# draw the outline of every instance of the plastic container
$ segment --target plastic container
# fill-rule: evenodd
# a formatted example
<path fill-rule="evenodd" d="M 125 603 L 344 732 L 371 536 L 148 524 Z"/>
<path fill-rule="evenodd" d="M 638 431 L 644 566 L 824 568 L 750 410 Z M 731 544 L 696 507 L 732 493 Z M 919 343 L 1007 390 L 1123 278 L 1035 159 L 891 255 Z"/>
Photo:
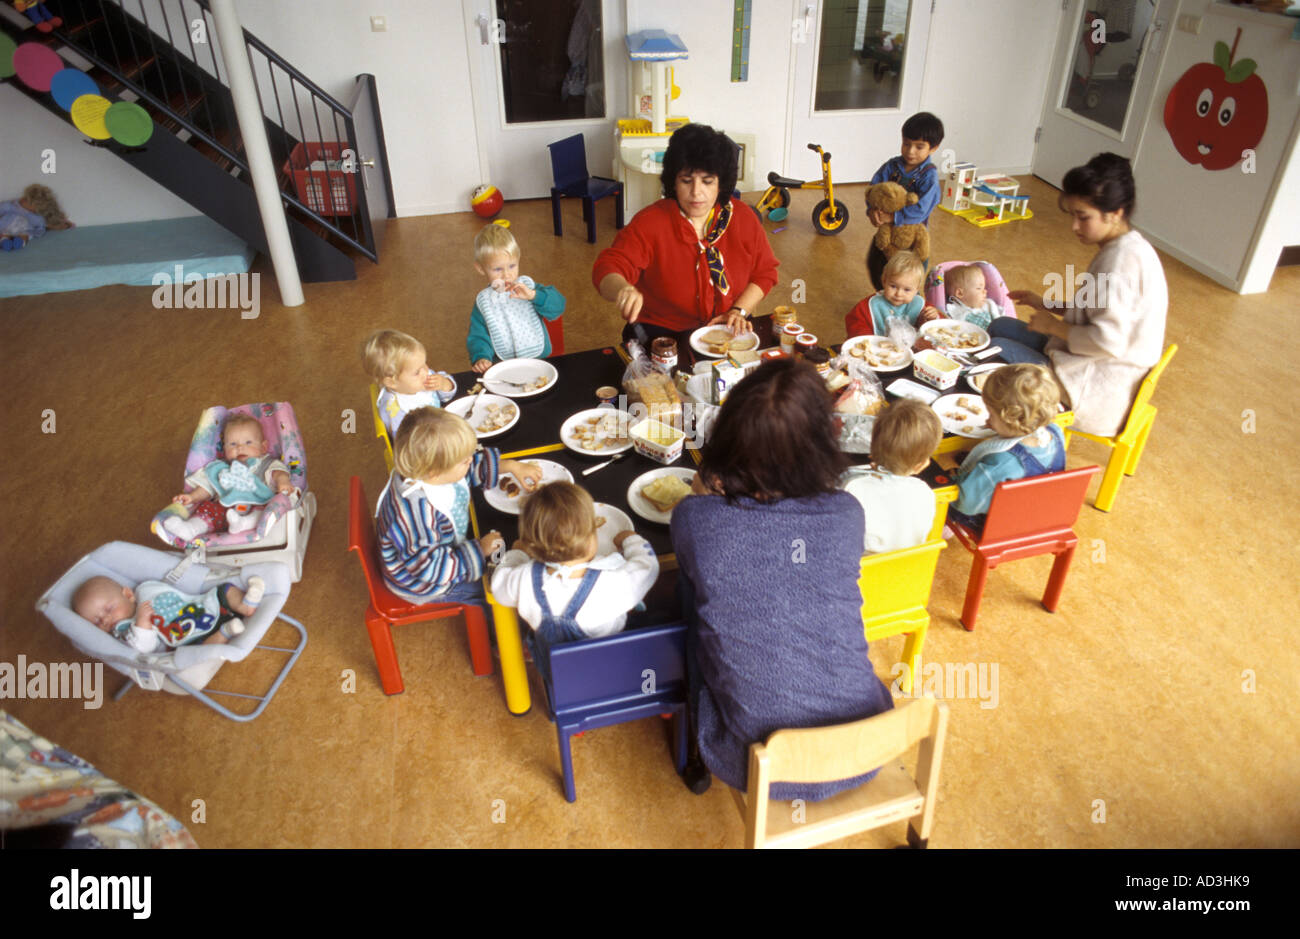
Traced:
<path fill-rule="evenodd" d="M 331 142 L 302 142 L 295 145 L 282 169 L 283 173 L 291 177 L 298 199 L 311 210 L 322 216 L 352 215 L 356 201 L 356 181 L 357 173 L 354 159 L 351 173 L 345 170 L 342 155 L 344 144 Z"/>
<path fill-rule="evenodd" d="M 960 364 L 934 349 L 926 349 L 914 354 L 914 373 L 917 378 L 941 390 L 953 387 L 958 379 L 961 368 Z"/>
<path fill-rule="evenodd" d="M 818 347 L 818 337 L 813 334 L 806 332 L 802 332 L 796 339 L 796 351 L 800 356 L 804 355 L 809 351 Z"/>
<path fill-rule="evenodd" d="M 639 453 L 656 462 L 667 465 L 676 461 L 683 454 L 685 435 L 681 430 L 659 421 L 647 417 L 629 429 L 629 433 L 634 449 Z"/>
<path fill-rule="evenodd" d="M 793 355 L 797 338 L 804 331 L 802 327 L 795 323 L 791 323 L 783 327 L 780 334 L 780 347 L 782 352 L 788 355 Z"/>

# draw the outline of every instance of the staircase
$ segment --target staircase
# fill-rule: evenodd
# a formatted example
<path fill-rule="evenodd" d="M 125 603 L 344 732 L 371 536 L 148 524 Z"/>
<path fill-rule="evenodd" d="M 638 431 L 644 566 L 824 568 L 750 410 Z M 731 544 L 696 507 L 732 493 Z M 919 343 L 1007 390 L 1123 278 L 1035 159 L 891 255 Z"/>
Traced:
<path fill-rule="evenodd" d="M 216 32 L 206 0 L 46 0 L 45 7 L 64 21 L 52 33 L 40 33 L 6 3 L 1 8 L 0 29 L 17 43 L 40 42 L 55 51 L 67 64 L 88 74 L 108 101 L 132 101 L 145 109 L 154 121 L 153 136 L 141 147 L 126 147 L 113 140 L 95 141 L 265 254 L 269 252 Z M 374 76 L 359 75 L 349 106 L 337 101 L 254 36 L 243 31 L 300 275 L 306 283 L 356 279 L 355 256 L 377 262 L 384 219 L 395 216 Z M 15 76 L 8 81 L 38 104 L 70 123 L 70 116 L 49 93 L 32 90 Z M 340 160 L 311 165 L 323 155 Z M 292 155 L 297 174 L 286 171 Z"/>

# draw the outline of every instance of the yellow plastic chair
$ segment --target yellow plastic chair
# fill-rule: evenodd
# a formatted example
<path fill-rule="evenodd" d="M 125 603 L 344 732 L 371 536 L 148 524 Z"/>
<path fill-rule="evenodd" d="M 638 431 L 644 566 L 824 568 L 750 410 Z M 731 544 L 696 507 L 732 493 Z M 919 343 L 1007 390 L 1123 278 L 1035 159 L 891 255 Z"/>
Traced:
<path fill-rule="evenodd" d="M 930 621 L 927 606 L 939 554 L 947 545 L 941 538 L 933 538 L 918 546 L 862 557 L 859 585 L 863 599 L 862 614 L 865 637 L 868 642 L 901 634 L 907 634 L 901 661 L 907 664 L 900 684 L 902 692 L 910 694 Z"/>
<path fill-rule="evenodd" d="M 1161 374 L 1178 350 L 1178 344 L 1171 344 L 1140 384 L 1124 428 L 1114 437 L 1099 436 L 1072 429 L 1066 432 L 1067 447 L 1070 433 L 1112 447 L 1112 453 L 1104 473 L 1094 504 L 1097 509 L 1107 512 L 1113 507 L 1122 477 L 1134 475 L 1155 419 L 1158 409 L 1149 403 Z"/>
<path fill-rule="evenodd" d="M 766 741 L 751 744 L 747 793 L 731 790 L 746 821 L 746 846 L 751 848 L 804 847 L 822 844 L 909 818 L 908 843 L 915 848 L 925 848 L 932 828 L 948 717 L 948 705 L 929 697 L 914 698 L 885 713 L 854 722 L 822 728 L 777 730 Z M 880 767 L 880 771 L 869 783 L 819 802 L 790 803 L 769 801 L 769 786 L 773 781 L 806 784 L 846 779 Z M 915 777 L 908 773 L 899 758 L 919 742 Z"/>
<path fill-rule="evenodd" d="M 394 460 L 392 444 L 380 414 L 377 403 L 379 392 L 378 386 L 372 383 L 369 387 L 370 401 L 372 405 L 372 414 L 376 435 L 383 444 L 385 461 L 389 475 L 394 471 Z"/>

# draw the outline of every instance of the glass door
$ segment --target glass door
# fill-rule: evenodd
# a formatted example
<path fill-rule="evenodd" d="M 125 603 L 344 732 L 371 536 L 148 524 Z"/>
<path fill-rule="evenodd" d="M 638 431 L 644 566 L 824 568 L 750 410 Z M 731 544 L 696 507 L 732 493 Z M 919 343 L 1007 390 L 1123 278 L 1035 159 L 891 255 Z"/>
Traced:
<path fill-rule="evenodd" d="M 552 180 L 547 145 L 576 133 L 584 134 L 588 169 L 592 175 L 611 176 L 613 160 L 613 111 L 623 99 L 627 69 L 610 64 L 613 54 L 621 45 L 624 31 L 622 5 L 618 0 L 461 0 L 468 47 L 482 181 L 496 185 L 508 199 L 549 197 Z"/>
<path fill-rule="evenodd" d="M 901 123 L 918 109 L 931 8 L 927 0 L 821 0 L 800 5 L 802 20 L 795 23 L 794 105 L 788 123 L 785 174 L 804 179 L 820 176 L 820 164 L 806 146 L 814 142 L 832 153 L 833 179 L 847 182 L 868 180 L 882 162 L 899 151 Z"/>
<path fill-rule="evenodd" d="M 1046 100 L 1033 161 L 1033 173 L 1058 187 L 1067 169 L 1083 163 L 1097 152 L 1111 151 L 1132 159 L 1154 88 L 1159 48 L 1163 45 L 1165 25 L 1174 12 L 1178 0 L 1070 0 L 1063 18 L 1051 75 L 1052 86 Z"/>

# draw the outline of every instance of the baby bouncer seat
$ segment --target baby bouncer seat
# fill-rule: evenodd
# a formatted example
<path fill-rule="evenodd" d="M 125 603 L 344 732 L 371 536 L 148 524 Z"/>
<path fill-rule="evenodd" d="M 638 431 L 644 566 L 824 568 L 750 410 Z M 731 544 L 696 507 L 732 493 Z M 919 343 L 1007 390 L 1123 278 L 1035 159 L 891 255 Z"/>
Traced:
<path fill-rule="evenodd" d="M 289 565 L 276 561 L 249 563 L 239 568 L 200 563 L 194 557 L 123 542 L 113 542 L 100 547 L 81 559 L 38 599 L 36 606 L 80 651 L 112 667 L 145 689 L 190 695 L 232 720 L 251 721 L 266 708 L 305 647 L 307 635 L 303 624 L 281 612 L 290 590 L 291 581 Z M 103 575 L 134 589 L 142 580 L 166 581 L 183 593 L 200 594 L 221 582 L 236 582 L 246 589 L 249 577 L 260 576 L 265 584 L 265 593 L 254 614 L 243 617 L 245 631 L 223 644 L 209 642 L 181 646 L 159 653 L 143 653 L 102 631 L 73 611 L 71 600 L 77 588 L 89 578 Z M 263 695 L 204 689 L 225 662 L 241 662 L 255 649 L 288 654 L 288 659 Z M 277 618 L 289 624 L 299 634 L 293 647 L 262 645 L 264 636 Z M 259 701 L 252 713 L 239 714 L 212 698 L 213 694 Z M 128 682 L 114 697 L 119 698 L 133 687 Z"/>
<path fill-rule="evenodd" d="M 965 261 L 956 260 L 940 263 L 930 269 L 925 280 L 925 303 L 946 313 L 948 299 L 945 284 L 945 273 L 952 268 L 974 264 L 980 267 L 984 274 L 988 298 L 992 300 L 1001 310 L 1000 315 L 1012 317 L 1016 316 L 1014 303 L 1009 296 L 1009 291 L 1004 279 L 995 266 L 986 261 Z"/>
<path fill-rule="evenodd" d="M 191 511 L 174 502 L 156 515 L 151 522 L 151 530 L 168 545 L 182 548 L 201 562 L 210 554 L 219 554 L 221 563 L 235 567 L 272 560 L 286 563 L 296 584 L 301 578 L 303 558 L 316 508 L 316 498 L 307 488 L 305 452 L 293 408 L 288 402 L 248 404 L 233 408 L 211 407 L 203 412 L 191 442 L 185 468 L 186 478 L 214 460 L 222 459 L 222 430 L 228 415 L 247 414 L 257 419 L 262 428 L 268 456 L 280 459 L 288 469 L 295 492 L 287 494 L 277 492 L 262 509 L 261 519 L 255 528 L 241 532 L 208 532 L 188 542 L 164 528 L 167 517 L 187 518 Z"/>

